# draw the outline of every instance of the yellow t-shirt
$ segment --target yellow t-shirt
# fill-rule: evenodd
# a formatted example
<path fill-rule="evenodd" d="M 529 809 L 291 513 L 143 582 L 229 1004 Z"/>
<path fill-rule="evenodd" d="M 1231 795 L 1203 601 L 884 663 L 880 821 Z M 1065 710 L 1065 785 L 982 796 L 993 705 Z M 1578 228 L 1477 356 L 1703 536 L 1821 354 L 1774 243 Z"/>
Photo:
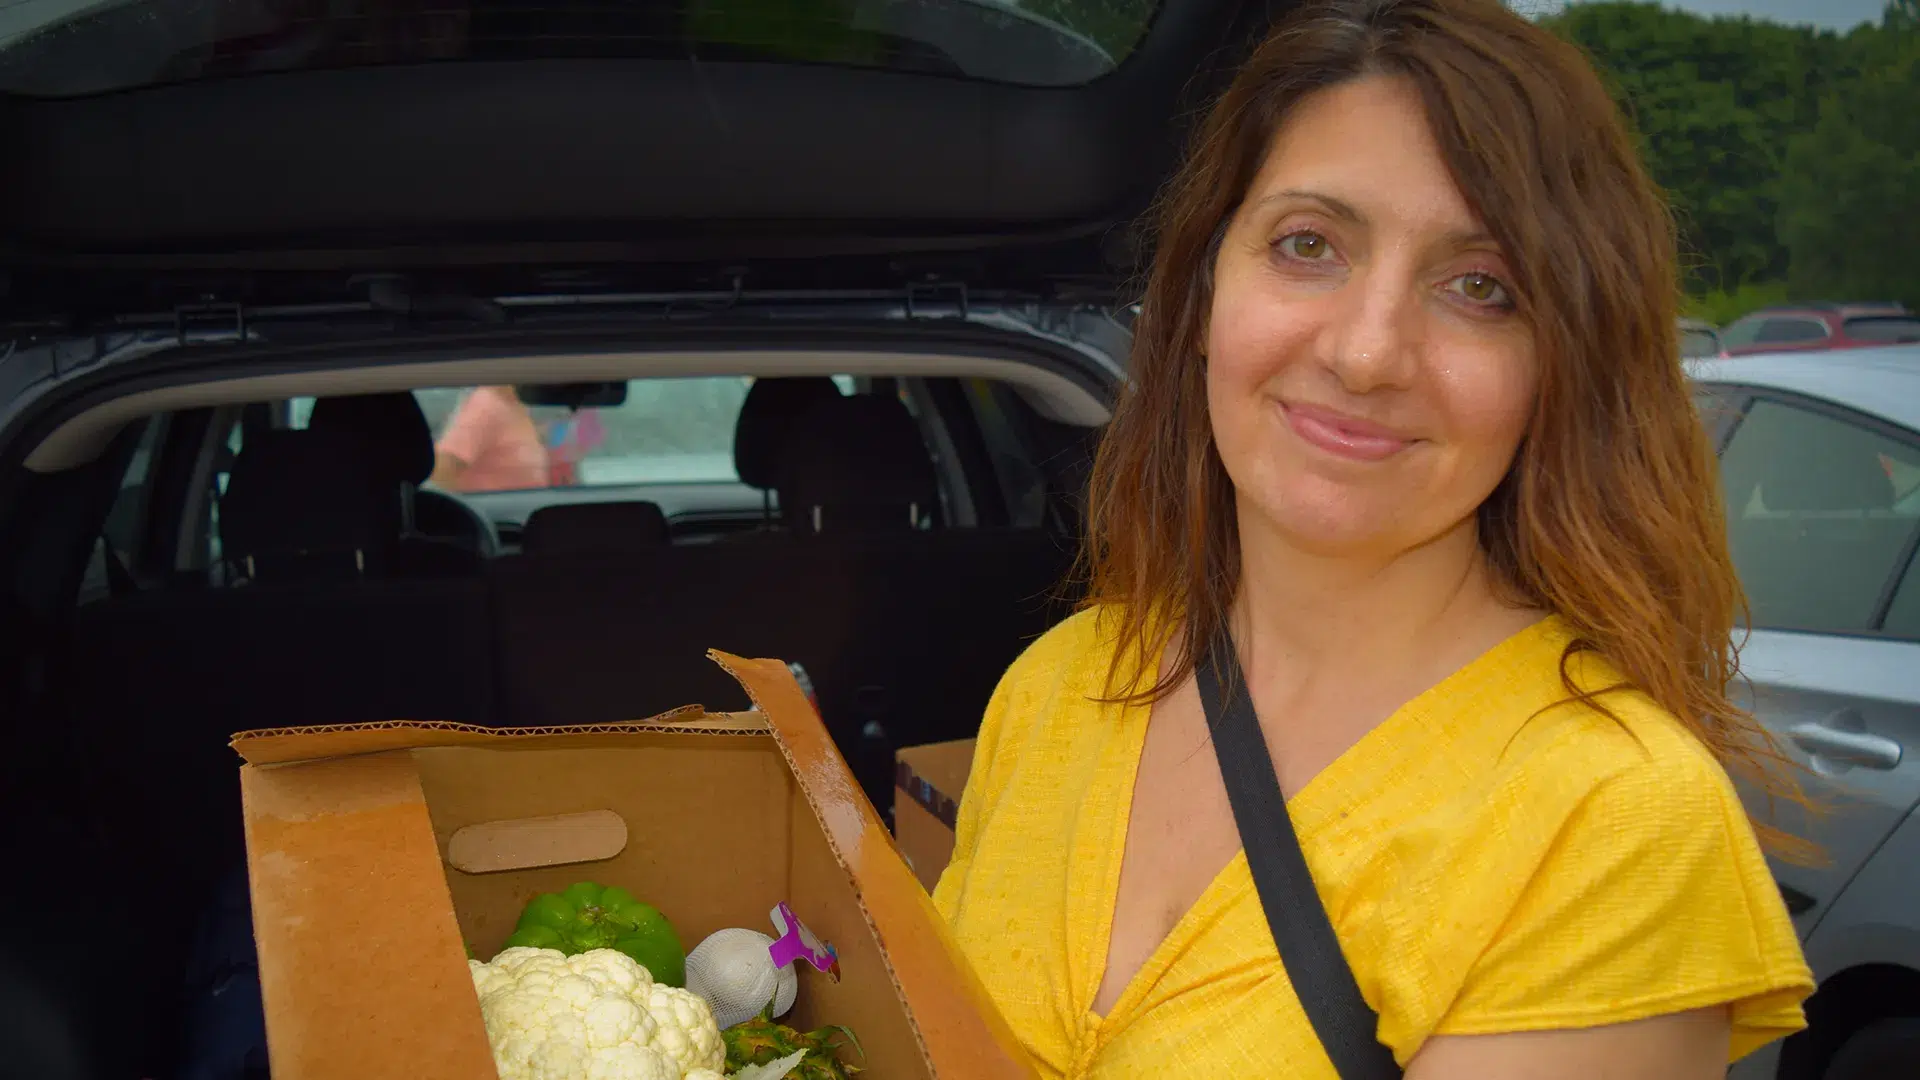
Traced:
<path fill-rule="evenodd" d="M 1729 779 L 1703 745 L 1643 694 L 1622 692 L 1607 697 L 1620 722 L 1572 703 L 1527 719 L 1565 698 L 1558 667 L 1570 631 L 1552 617 L 1510 638 L 1393 714 L 1299 791 L 1288 805 L 1314 878 L 1366 1000 L 1380 1015 L 1378 1035 L 1404 1067 L 1429 1036 L 1596 1026 L 1718 1004 L 1732 1006 L 1732 1058 L 1799 1029 L 1812 981 L 1785 908 Z M 1282 968 L 1242 853 L 1219 874 L 1102 1018 L 1091 1007 L 1102 981 L 1134 781 L 1150 710 L 1099 703 L 1113 649 L 1109 621 L 1088 610 L 1066 621 L 1030 647 L 1005 675 L 988 707 L 959 814 L 956 850 L 933 899 L 1043 1077 L 1085 1080 L 1283 1075 L 1336 1080 Z M 1606 685 L 1612 669 L 1589 657 L 1573 666 L 1582 687 Z"/>

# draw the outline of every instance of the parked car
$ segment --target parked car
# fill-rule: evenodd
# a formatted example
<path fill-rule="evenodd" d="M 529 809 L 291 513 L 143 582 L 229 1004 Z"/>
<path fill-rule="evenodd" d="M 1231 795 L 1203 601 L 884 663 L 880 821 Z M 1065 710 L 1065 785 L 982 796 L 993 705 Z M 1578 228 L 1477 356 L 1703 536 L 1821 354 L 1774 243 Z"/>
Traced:
<path fill-rule="evenodd" d="M 1821 847 L 1828 862 L 1812 868 L 1775 862 L 1777 876 L 1820 987 L 1808 1004 L 1809 1030 L 1744 1059 L 1733 1071 L 1742 1080 L 1868 1080 L 1913 1075 L 1920 1060 L 1920 559 L 1920 345 L 1853 349 L 1842 355 L 1769 354 L 1691 364 L 1704 415 L 1719 441 L 1732 552 L 1751 605 L 1750 625 L 1741 654 L 1747 704 L 1800 767 L 1808 793 L 1832 810 L 1826 817 L 1754 800 L 1750 808 Z"/>
<path fill-rule="evenodd" d="M 1730 322 L 1721 332 L 1728 355 L 1745 355 L 1764 352 L 1840 349 L 1920 341 L 1920 316 L 1897 303 L 1856 303 L 1852 304 L 1816 304 L 1765 308 Z"/>
<path fill-rule="evenodd" d="M 1678 322 L 1681 357 L 1686 358 L 1701 358 L 1727 355 L 1719 332 L 1712 323 L 1699 319 L 1682 317 Z"/>

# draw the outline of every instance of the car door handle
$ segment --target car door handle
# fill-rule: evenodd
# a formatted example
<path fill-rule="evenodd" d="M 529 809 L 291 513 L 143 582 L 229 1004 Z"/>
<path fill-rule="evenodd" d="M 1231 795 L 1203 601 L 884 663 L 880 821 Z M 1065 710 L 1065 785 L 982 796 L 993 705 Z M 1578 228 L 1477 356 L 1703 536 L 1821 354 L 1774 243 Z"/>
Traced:
<path fill-rule="evenodd" d="M 1860 731 L 1843 730 L 1823 723 L 1803 723 L 1789 729 L 1788 736 L 1804 752 L 1832 763 L 1890 771 L 1898 765 L 1903 757 L 1903 744 L 1889 738 Z"/>

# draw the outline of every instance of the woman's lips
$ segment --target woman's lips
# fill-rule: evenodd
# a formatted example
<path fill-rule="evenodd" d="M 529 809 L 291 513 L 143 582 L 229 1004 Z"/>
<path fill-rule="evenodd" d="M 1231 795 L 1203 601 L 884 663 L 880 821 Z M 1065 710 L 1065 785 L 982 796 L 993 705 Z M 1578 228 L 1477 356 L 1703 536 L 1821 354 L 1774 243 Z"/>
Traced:
<path fill-rule="evenodd" d="M 1293 431 L 1311 445 L 1333 455 L 1358 461 L 1375 462 L 1383 460 L 1404 449 L 1413 441 L 1383 426 L 1321 407 L 1301 404 L 1282 404 L 1281 409 Z"/>

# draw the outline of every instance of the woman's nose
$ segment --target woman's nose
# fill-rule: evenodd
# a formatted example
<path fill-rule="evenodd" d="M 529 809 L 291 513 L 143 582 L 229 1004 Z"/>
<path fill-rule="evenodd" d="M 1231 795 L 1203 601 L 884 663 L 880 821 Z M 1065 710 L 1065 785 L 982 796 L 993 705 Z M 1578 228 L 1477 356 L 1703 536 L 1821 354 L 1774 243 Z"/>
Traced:
<path fill-rule="evenodd" d="M 1356 394 L 1378 389 L 1404 387 L 1412 378 L 1419 306 L 1417 287 L 1409 274 L 1396 273 L 1389 267 L 1374 267 L 1351 278 L 1344 289 L 1346 302 L 1336 314 L 1327 364 L 1348 392 Z"/>

